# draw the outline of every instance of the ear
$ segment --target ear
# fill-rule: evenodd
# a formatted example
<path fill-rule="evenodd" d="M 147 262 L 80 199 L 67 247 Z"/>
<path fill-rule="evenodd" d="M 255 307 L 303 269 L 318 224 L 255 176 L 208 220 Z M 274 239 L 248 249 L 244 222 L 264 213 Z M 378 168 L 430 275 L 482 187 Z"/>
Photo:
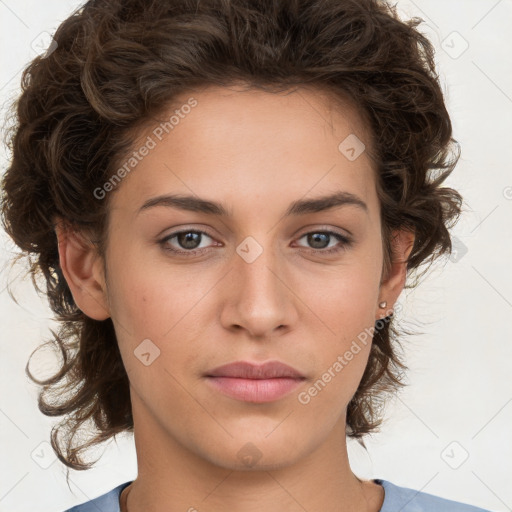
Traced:
<path fill-rule="evenodd" d="M 85 235 L 72 229 L 58 218 L 54 226 L 58 242 L 58 249 L 61 269 L 69 287 L 76 305 L 87 316 L 96 320 L 104 320 L 110 317 L 104 274 L 103 262 L 94 245 Z"/>
<path fill-rule="evenodd" d="M 391 310 L 403 289 L 405 285 L 407 270 L 407 259 L 413 247 L 415 236 L 413 232 L 404 229 L 393 231 L 391 240 L 392 258 L 389 271 L 380 285 L 379 302 L 386 301 L 387 305 L 384 309 L 386 312 Z M 377 313 L 376 320 L 383 318 L 382 309 L 379 308 L 379 313 Z"/>

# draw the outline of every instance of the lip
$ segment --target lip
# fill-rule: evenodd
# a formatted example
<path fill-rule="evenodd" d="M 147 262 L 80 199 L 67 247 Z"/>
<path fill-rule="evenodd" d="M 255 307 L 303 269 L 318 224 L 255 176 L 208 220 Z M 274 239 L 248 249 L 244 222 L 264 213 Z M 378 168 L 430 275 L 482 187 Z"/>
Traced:
<path fill-rule="evenodd" d="M 306 378 L 299 371 L 294 368 L 279 361 L 271 361 L 261 364 L 257 364 L 244 361 L 235 362 L 220 366 L 206 373 L 208 377 L 233 377 L 247 379 L 269 379 L 286 377 L 295 379 L 302 378 Z"/>
<path fill-rule="evenodd" d="M 207 381 L 214 389 L 232 398 L 243 401 L 257 403 L 263 403 L 275 401 L 285 396 L 298 387 L 306 378 L 298 370 L 278 361 L 272 361 L 259 365 L 241 361 L 215 368 L 206 375 Z"/>

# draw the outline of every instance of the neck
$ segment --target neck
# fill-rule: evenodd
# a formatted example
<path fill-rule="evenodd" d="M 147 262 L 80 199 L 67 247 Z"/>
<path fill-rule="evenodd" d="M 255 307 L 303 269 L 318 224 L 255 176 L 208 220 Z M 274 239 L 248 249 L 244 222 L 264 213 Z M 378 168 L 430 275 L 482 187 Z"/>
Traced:
<path fill-rule="evenodd" d="M 152 422 L 149 411 L 142 411 L 139 417 L 134 414 L 134 430 L 138 467 L 138 477 L 122 493 L 121 500 L 122 512 L 154 512 L 162 510 L 169 512 L 200 512 L 205 509 L 211 512 L 223 512 L 230 509 L 239 512 L 271 512 L 317 510 L 328 512 L 379 512 L 383 501 L 384 492 L 381 486 L 370 481 L 361 481 L 351 471 L 348 460 L 344 420 L 337 423 L 323 443 L 298 462 L 257 469 L 239 470 L 223 467 L 193 453 L 162 429 L 158 422 Z"/>

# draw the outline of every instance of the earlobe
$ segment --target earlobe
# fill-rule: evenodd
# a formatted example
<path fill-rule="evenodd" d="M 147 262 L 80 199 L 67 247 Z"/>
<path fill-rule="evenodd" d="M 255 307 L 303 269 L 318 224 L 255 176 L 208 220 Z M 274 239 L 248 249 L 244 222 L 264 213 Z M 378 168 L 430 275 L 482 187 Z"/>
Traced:
<path fill-rule="evenodd" d="M 415 234 L 408 230 L 403 229 L 393 231 L 391 243 L 392 251 L 392 259 L 387 277 L 380 285 L 379 303 L 385 301 L 389 308 L 393 306 L 404 288 L 407 275 L 407 260 L 414 244 Z"/>
<path fill-rule="evenodd" d="M 55 226 L 55 231 L 57 236 L 60 265 L 64 276 L 78 308 L 89 317 L 96 320 L 104 320 L 110 317 L 103 270 L 103 263 L 93 243 L 82 234 L 69 228 L 62 222 L 58 221 Z"/>

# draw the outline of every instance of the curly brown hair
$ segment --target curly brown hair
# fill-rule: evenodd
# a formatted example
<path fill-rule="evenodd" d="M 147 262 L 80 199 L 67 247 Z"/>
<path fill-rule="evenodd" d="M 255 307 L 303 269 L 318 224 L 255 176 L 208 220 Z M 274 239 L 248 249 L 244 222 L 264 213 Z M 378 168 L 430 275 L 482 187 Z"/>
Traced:
<path fill-rule="evenodd" d="M 408 277 L 426 262 L 452 250 L 449 228 L 458 220 L 463 198 L 453 189 L 440 186 L 454 168 L 460 155 L 435 68 L 433 44 L 416 28 L 422 18 L 401 21 L 394 6 L 377 0 L 91 0 L 65 20 L 54 33 L 55 50 L 32 60 L 22 75 L 22 92 L 13 106 L 15 122 L 6 141 L 13 156 L 2 180 L 2 218 L 5 229 L 22 251 L 18 257 L 28 257 L 30 276 L 43 275 L 47 284 L 45 293 L 61 327 L 48 342 L 57 347 L 63 357 L 59 372 L 45 380 L 37 380 L 26 365 L 27 375 L 41 387 L 38 403 L 40 411 L 47 416 L 64 416 L 64 420 L 52 428 L 51 444 L 59 459 L 70 468 L 78 470 L 91 468 L 81 457 L 82 451 L 133 427 L 128 377 L 122 362 L 111 317 L 101 322 L 90 318 L 77 308 L 60 266 L 54 222 L 60 217 L 73 229 L 94 238 L 99 254 L 105 257 L 110 196 L 100 200 L 93 191 L 111 177 L 122 156 L 132 148 L 139 127 L 175 103 L 177 96 L 201 86 L 246 83 L 249 87 L 275 91 L 305 86 L 329 91 L 334 103 L 349 99 L 369 127 L 373 141 L 370 153 L 375 163 L 384 249 L 383 276 L 392 263 L 392 230 L 405 228 L 416 234 L 407 262 Z M 399 331 L 394 325 L 395 318 L 388 316 L 376 326 L 367 367 L 347 410 L 347 435 L 358 440 L 380 426 L 383 397 L 403 385 L 405 365 L 399 353 Z M 78 430 L 91 421 L 97 431 L 87 439 L 78 440 Z"/>

